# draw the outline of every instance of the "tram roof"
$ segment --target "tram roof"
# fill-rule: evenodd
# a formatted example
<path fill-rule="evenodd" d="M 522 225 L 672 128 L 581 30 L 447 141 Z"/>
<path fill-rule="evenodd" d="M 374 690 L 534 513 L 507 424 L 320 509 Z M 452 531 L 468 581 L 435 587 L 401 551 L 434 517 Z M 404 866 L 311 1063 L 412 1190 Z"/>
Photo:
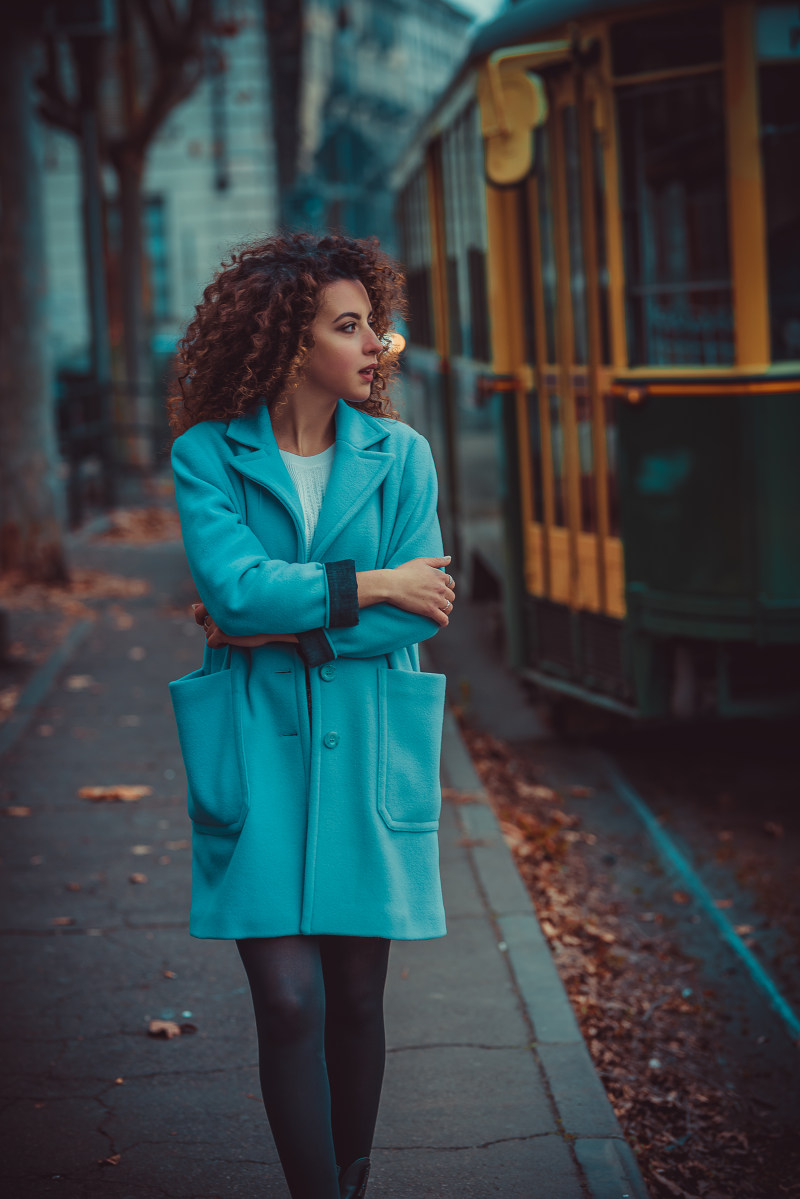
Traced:
<path fill-rule="evenodd" d="M 525 0 L 507 8 L 495 19 L 479 27 L 470 45 L 466 61 L 469 63 L 490 53 L 499 47 L 514 44 L 572 21 L 591 16 L 608 15 L 630 8 L 645 8 L 664 0 Z"/>

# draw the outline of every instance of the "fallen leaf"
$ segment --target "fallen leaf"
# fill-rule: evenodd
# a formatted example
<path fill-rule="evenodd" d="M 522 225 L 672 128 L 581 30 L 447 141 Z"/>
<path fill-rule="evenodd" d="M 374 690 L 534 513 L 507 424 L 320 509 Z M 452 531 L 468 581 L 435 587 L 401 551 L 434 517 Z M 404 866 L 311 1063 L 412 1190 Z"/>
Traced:
<path fill-rule="evenodd" d="M 112 802 L 116 801 L 129 802 L 136 801 L 144 796 L 152 794 L 152 787 L 148 785 L 135 785 L 118 784 L 114 785 L 82 786 L 77 793 L 80 798 L 87 798 L 94 802 Z"/>
<path fill-rule="evenodd" d="M 153 1019 L 149 1022 L 147 1031 L 149 1036 L 164 1039 L 171 1039 L 181 1035 L 181 1028 L 175 1021 L 158 1019 Z"/>
<path fill-rule="evenodd" d="M 93 684 L 94 680 L 92 676 L 87 674 L 75 674 L 67 677 L 64 684 L 66 689 L 73 691 L 83 690 L 89 687 Z"/>
<path fill-rule="evenodd" d="M 146 655 L 146 651 L 144 647 L 140 646 L 132 646 L 128 651 L 128 657 L 134 660 L 142 660 Z"/>
<path fill-rule="evenodd" d="M 82 889 L 80 882 L 68 882 L 65 886 L 65 890 L 72 892 L 78 892 Z"/>
<path fill-rule="evenodd" d="M 553 803 L 559 801 L 558 793 L 553 789 L 547 786 L 536 784 L 529 784 L 519 780 L 516 785 L 517 794 L 522 798 Z"/>
<path fill-rule="evenodd" d="M 733 831 L 726 829 L 717 831 L 717 836 L 720 841 L 726 842 L 730 842 L 733 838 Z"/>
<path fill-rule="evenodd" d="M 50 923 L 55 926 L 69 926 L 75 924 L 75 918 L 67 916 L 61 916 L 59 917 L 55 917 L 51 919 Z"/>
<path fill-rule="evenodd" d="M 615 943 L 616 937 L 612 933 L 600 929 L 590 922 L 586 922 L 584 926 L 585 931 L 590 935 L 599 939 L 609 944 Z"/>
<path fill-rule="evenodd" d="M 733 899 L 729 898 L 723 898 L 714 900 L 714 904 L 716 908 L 723 909 L 729 909 L 733 904 Z"/>
<path fill-rule="evenodd" d="M 111 614 L 114 626 L 118 630 L 122 630 L 129 629 L 134 623 L 133 616 L 116 604 L 111 606 Z"/>
<path fill-rule="evenodd" d="M 575 798 L 586 798 L 590 797 L 595 793 L 595 789 L 590 786 L 574 784 L 567 788 L 569 795 Z"/>
<path fill-rule="evenodd" d="M 462 804 L 470 804 L 483 801 L 483 796 L 478 792 L 461 791 L 453 788 L 446 787 L 442 789 L 442 797 L 444 801 L 457 805 Z"/>
<path fill-rule="evenodd" d="M 6 815 L 13 817 L 27 817 L 31 815 L 32 810 L 29 806 L 19 805 L 12 805 L 4 808 Z"/>
<path fill-rule="evenodd" d="M 690 896 L 685 892 L 681 890 L 677 890 L 672 893 L 672 898 L 675 903 L 681 905 L 687 905 L 690 901 Z"/>
<path fill-rule="evenodd" d="M 541 928 L 544 934 L 549 938 L 554 938 L 558 936 L 557 930 L 551 922 L 543 918 L 540 923 Z"/>
<path fill-rule="evenodd" d="M 45 737 L 52 735 L 54 731 L 54 726 L 47 724 L 40 724 L 36 730 L 39 735 Z"/>
<path fill-rule="evenodd" d="M 189 849 L 191 842 L 187 839 L 180 839 L 182 840 L 170 841 L 165 842 L 165 848 L 172 851 L 185 849 Z"/>
<path fill-rule="evenodd" d="M 123 1085 L 124 1083 L 124 1078 L 122 1077 L 117 1077 L 114 1081 L 116 1085 Z"/>
<path fill-rule="evenodd" d="M 784 836 L 784 826 L 778 822 L 772 821 L 766 821 L 763 826 L 765 832 L 776 838 L 780 838 Z"/>
<path fill-rule="evenodd" d="M 147 883 L 148 879 L 146 875 L 142 873 L 134 872 L 129 877 L 129 882 L 133 884 L 143 884 Z"/>
<path fill-rule="evenodd" d="M 131 847 L 131 853 L 137 856 L 144 856 L 153 852 L 153 847 L 148 845 L 138 844 Z"/>
<path fill-rule="evenodd" d="M 176 972 L 166 969 L 162 971 L 162 976 L 168 979 L 173 979 L 177 977 Z"/>
<path fill-rule="evenodd" d="M 734 925 L 734 930 L 738 936 L 746 936 L 754 931 L 754 926 L 747 924 Z"/>
<path fill-rule="evenodd" d="M 98 1164 L 110 1166 L 116 1166 L 120 1163 L 121 1157 L 121 1153 L 116 1153 L 100 1160 Z"/>
<path fill-rule="evenodd" d="M 158 858 L 158 864 L 163 866 L 171 864 L 171 859 L 169 855 L 163 855 Z"/>

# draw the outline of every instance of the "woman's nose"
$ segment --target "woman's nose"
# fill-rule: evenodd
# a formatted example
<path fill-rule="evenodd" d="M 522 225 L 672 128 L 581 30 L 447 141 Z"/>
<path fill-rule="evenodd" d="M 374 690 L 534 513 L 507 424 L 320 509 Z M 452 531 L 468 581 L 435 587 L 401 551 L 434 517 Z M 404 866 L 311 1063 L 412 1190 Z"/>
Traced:
<path fill-rule="evenodd" d="M 374 332 L 370 329 L 366 338 L 365 337 L 364 349 L 365 353 L 374 354 L 378 353 L 384 348 L 381 341 Z"/>

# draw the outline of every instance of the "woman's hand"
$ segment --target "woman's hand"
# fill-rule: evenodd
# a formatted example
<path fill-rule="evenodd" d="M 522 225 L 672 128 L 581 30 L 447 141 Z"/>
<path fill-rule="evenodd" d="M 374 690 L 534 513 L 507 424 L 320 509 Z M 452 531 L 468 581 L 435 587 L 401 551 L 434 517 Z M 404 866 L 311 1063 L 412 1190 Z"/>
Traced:
<path fill-rule="evenodd" d="M 455 598 L 455 582 L 452 576 L 439 568 L 449 566 L 451 556 L 441 557 L 427 557 L 413 559 L 387 572 L 390 577 L 390 589 L 389 602 L 407 611 L 431 618 L 443 627 L 449 625 L 449 617 L 452 612 Z"/>
<path fill-rule="evenodd" d="M 279 642 L 288 643 L 296 643 L 297 639 L 294 634 L 265 634 L 246 636 L 228 636 L 218 627 L 202 602 L 192 605 L 196 622 L 204 628 L 207 643 L 209 647 L 214 648 L 220 647 L 226 644 L 251 648 L 267 644 Z"/>

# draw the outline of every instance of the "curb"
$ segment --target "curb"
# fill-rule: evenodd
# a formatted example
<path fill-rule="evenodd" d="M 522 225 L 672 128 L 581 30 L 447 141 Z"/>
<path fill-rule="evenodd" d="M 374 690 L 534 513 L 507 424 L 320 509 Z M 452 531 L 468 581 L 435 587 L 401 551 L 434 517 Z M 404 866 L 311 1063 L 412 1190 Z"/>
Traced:
<path fill-rule="evenodd" d="M 625 1139 L 590 1056 L 531 901 L 449 707 L 445 711 L 442 746 L 442 783 L 472 798 L 460 801 L 456 814 L 489 916 L 498 930 L 512 980 L 534 1032 L 533 1049 L 542 1070 L 565 1137 L 571 1142 L 592 1199 L 648 1199 L 648 1193 L 632 1150 Z"/>
<path fill-rule="evenodd" d="M 0 758 L 9 751 L 23 734 L 39 706 L 47 694 L 57 674 L 81 643 L 93 626 L 93 622 L 89 620 L 81 620 L 72 626 L 62 641 L 36 669 L 21 693 L 13 713 L 0 729 Z"/>

